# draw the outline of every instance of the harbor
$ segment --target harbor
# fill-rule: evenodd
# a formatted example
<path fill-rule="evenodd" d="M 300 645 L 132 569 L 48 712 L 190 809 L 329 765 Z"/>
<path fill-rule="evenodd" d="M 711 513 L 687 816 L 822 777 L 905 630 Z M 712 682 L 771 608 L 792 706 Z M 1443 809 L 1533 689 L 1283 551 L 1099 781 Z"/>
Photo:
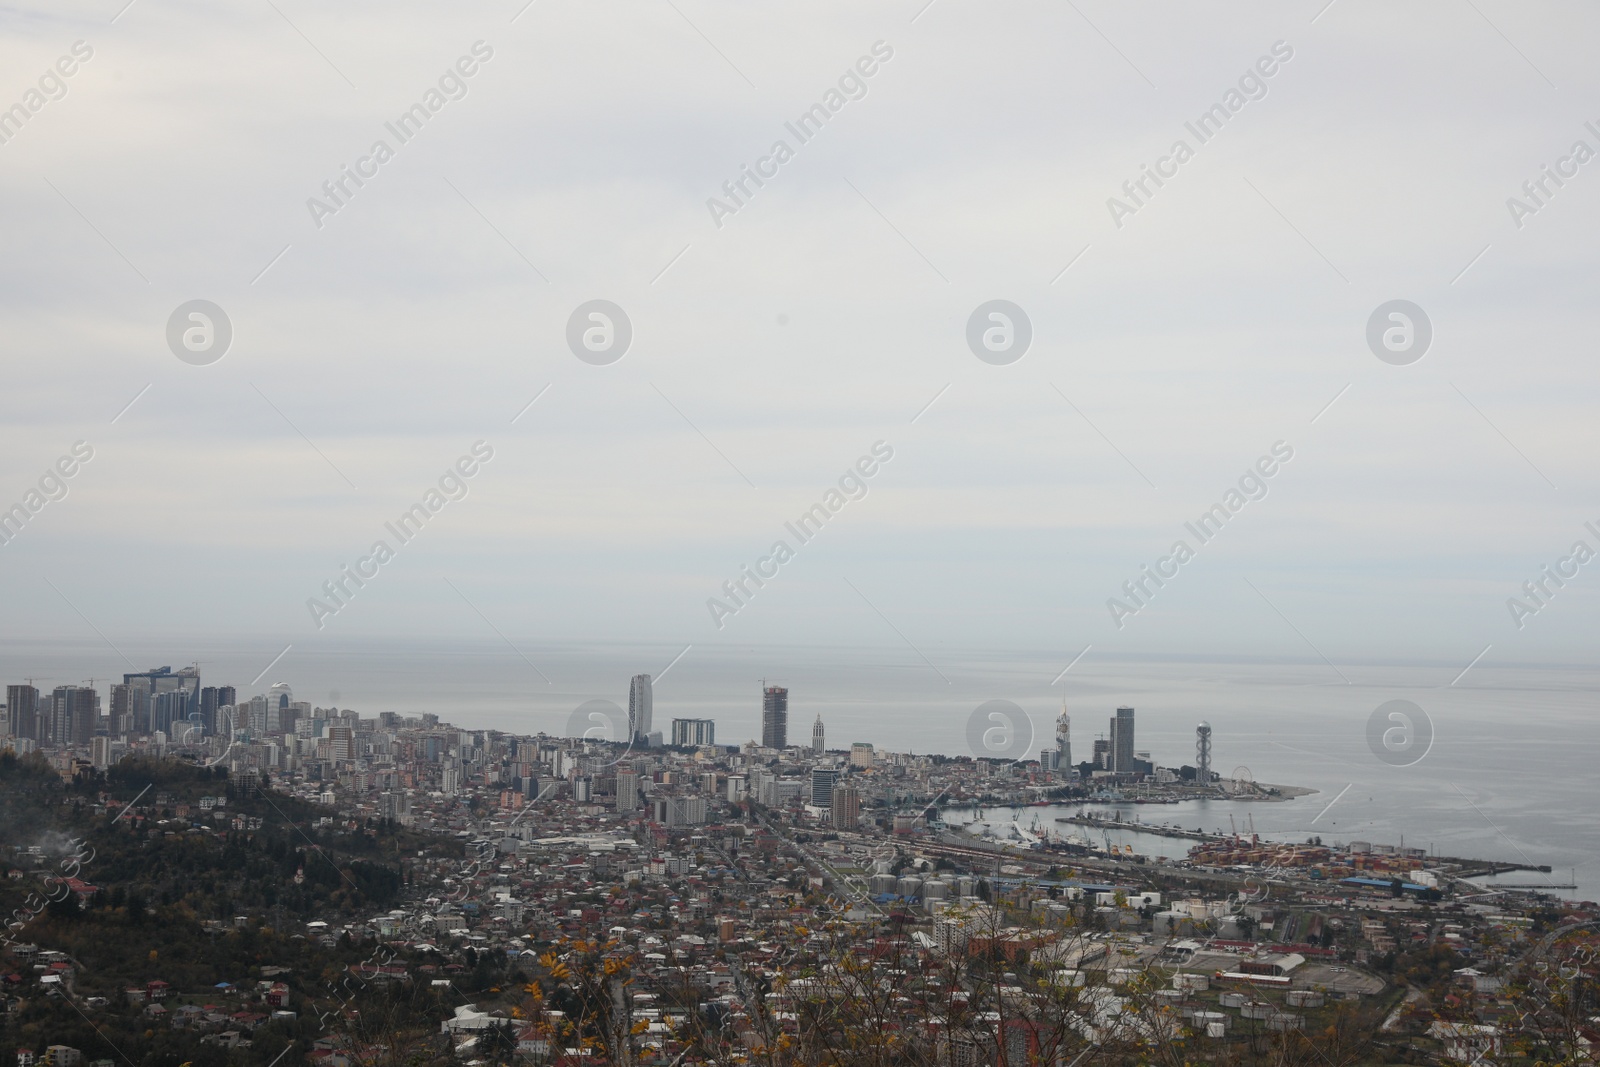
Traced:
<path fill-rule="evenodd" d="M 1188 830 L 1166 824 L 1153 824 L 1116 818 L 1108 819 L 1091 815 L 1056 816 L 1054 822 L 1077 825 L 1122 830 L 1173 838 L 1182 838 L 1204 841 L 1225 839 L 1223 835 L 1212 834 L 1198 829 Z"/>

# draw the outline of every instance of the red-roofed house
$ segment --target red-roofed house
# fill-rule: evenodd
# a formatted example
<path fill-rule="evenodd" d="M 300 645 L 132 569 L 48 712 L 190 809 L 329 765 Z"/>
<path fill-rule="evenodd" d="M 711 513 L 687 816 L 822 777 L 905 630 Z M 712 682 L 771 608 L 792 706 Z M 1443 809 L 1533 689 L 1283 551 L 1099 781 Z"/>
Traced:
<path fill-rule="evenodd" d="M 68 877 L 65 881 L 70 890 L 75 894 L 81 904 L 88 905 L 99 891 L 98 887 L 76 878 Z"/>

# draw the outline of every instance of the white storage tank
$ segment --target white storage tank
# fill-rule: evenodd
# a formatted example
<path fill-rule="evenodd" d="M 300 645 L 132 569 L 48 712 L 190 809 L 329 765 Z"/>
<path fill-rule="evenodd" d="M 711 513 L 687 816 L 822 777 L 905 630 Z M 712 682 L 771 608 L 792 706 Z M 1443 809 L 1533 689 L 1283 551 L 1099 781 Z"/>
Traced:
<path fill-rule="evenodd" d="M 1240 1008 L 1243 1019 L 1266 1020 L 1278 1012 L 1273 1005 L 1263 1002 L 1253 1001 L 1245 1004 Z"/>
<path fill-rule="evenodd" d="M 1206 1029 L 1207 1037 L 1213 1039 L 1219 1039 L 1226 1037 L 1226 1028 L 1224 1024 L 1219 1022 L 1212 1022 L 1207 1024 Z"/>
<path fill-rule="evenodd" d="M 1187 918 L 1186 914 L 1168 910 L 1157 913 L 1153 918 L 1153 932 L 1157 935 L 1169 935 L 1175 932 L 1178 923 Z"/>
<path fill-rule="evenodd" d="M 1302 990 L 1288 990 L 1286 1001 L 1288 1005 L 1294 1007 L 1312 1008 L 1324 1006 L 1325 998 L 1323 993 L 1313 990 Z"/>
<path fill-rule="evenodd" d="M 1224 992 L 1219 999 L 1222 1007 L 1236 1009 L 1241 1008 L 1249 1002 L 1249 998 L 1246 994 L 1239 992 Z"/>

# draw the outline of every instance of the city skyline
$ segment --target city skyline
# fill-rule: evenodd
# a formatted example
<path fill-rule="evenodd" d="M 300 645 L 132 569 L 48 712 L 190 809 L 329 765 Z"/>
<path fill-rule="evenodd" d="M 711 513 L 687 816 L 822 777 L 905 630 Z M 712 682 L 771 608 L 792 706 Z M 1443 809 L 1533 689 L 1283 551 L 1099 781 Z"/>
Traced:
<path fill-rule="evenodd" d="M 1600 977 L 1600 832 L 1592 815 L 1600 721 L 1600 473 L 1588 463 L 1600 387 L 1591 356 L 1599 201 L 1598 6 L 1457 2 L 1200 5 L 709 0 L 346 4 L 18 0 L 0 18 L 0 169 L 7 224 L 0 256 L 0 604 L 0 1067 L 403 1063 L 416 1067 L 1245 1064 L 1577 1062 L 1600 1046 L 1577 1006 Z"/>
<path fill-rule="evenodd" d="M 237 686 L 204 686 L 198 664 L 175 671 L 169 665 L 125 673 L 121 683 L 111 682 L 104 712 L 99 692 L 91 683 L 62 685 L 43 691 L 30 682 L 5 684 L 6 703 L 0 710 L 0 746 L 17 739 L 82 747 L 97 737 L 120 740 L 161 735 L 174 747 L 235 733 L 265 735 L 292 731 L 294 721 L 322 711 L 360 718 L 361 710 L 294 700 L 292 685 L 279 681 L 240 701 Z M 1037 762 L 1046 771 L 1071 770 L 1064 778 L 1076 778 L 1079 765 L 1121 775 L 1134 773 L 1134 708 L 1118 705 L 1110 719 L 1108 733 L 1096 739 L 1093 758 L 1085 764 L 1059 763 L 1063 754 L 1070 758 L 1070 717 L 1064 708 L 1055 721 L 1054 746 L 1012 762 Z M 612 742 L 653 747 L 662 734 L 651 730 L 653 691 L 650 674 L 634 674 L 629 680 L 626 736 Z M 761 746 L 776 749 L 787 749 L 788 688 L 764 685 L 761 689 Z M 665 742 L 675 747 L 715 745 L 715 719 L 674 715 Z M 828 752 L 851 755 L 862 743 L 828 750 L 825 723 L 820 710 L 815 716 L 808 740 L 794 745 L 818 755 Z M 160 698 L 185 697 L 163 714 Z M 516 731 L 469 725 L 464 728 L 516 735 Z M 992 752 L 968 752 L 976 758 L 1007 759 Z M 548 731 L 526 731 L 528 737 Z"/>

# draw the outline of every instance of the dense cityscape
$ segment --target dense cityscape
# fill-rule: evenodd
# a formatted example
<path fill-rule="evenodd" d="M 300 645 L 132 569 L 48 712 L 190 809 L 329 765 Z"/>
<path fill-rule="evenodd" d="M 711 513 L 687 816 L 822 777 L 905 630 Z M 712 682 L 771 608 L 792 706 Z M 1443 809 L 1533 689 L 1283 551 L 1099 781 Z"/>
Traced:
<path fill-rule="evenodd" d="M 1600 116 L 1586 113 L 1600 5 L 1484 3 L 882 3 L 17 0 L 0 10 L 0 187 L 5 193 L 0 515 L 0 1067 L 1600 1067 L 1600 661 L 1600 470 L 1584 461 L 1600 407 L 1587 274 L 1599 218 Z"/>
<path fill-rule="evenodd" d="M 233 686 L 203 686 L 198 667 L 129 673 L 111 687 L 7 685 L 0 790 L 6 804 L 5 891 L 15 903 L 5 954 L 5 1034 L 19 1064 L 268 1063 L 289 1052 L 335 1067 L 377 1062 L 1066 1064 L 1088 1048 L 1131 1063 L 1173 1053 L 1191 1060 L 1361 1061 L 1476 1062 L 1514 1052 L 1584 1055 L 1600 1041 L 1590 1017 L 1592 904 L 1567 904 L 1536 888 L 1487 887 L 1469 879 L 1522 867 L 1373 842 L 1273 841 L 1144 821 L 1132 806 L 1206 798 L 1278 803 L 1309 791 L 1220 776 L 1210 768 L 1211 726 L 1199 724 L 1192 763 L 1169 769 L 1135 746 L 1135 709 L 1116 707 L 1083 762 L 1072 762 L 1071 720 L 1063 708 L 1051 743 L 1022 758 L 895 754 L 862 742 L 830 744 L 821 715 L 791 744 L 789 691 L 761 684 L 761 739 L 719 744 L 711 719 L 654 720 L 651 677 L 631 678 L 626 707 L 594 700 L 574 712 L 572 737 L 465 729 L 429 716 L 312 707 L 281 682 L 242 700 Z M 1184 859 L 1146 855 L 1110 838 L 1111 829 L 1195 839 Z"/>

